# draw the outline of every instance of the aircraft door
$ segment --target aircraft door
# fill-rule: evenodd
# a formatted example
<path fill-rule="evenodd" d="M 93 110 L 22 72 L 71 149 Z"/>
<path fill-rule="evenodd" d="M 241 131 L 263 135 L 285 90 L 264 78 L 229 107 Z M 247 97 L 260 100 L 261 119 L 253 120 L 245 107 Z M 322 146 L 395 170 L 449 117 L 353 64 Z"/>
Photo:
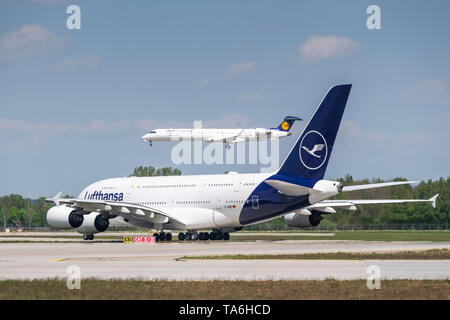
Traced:
<path fill-rule="evenodd" d="M 257 195 L 253 196 L 252 197 L 252 208 L 255 209 L 259 209 L 259 200 Z"/>

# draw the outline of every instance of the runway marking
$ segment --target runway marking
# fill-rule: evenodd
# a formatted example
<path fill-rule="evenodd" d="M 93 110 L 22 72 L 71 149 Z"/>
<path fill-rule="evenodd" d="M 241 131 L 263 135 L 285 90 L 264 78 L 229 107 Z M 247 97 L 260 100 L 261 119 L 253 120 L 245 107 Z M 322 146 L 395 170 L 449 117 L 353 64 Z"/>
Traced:
<path fill-rule="evenodd" d="M 54 259 L 48 261 L 54 262 L 58 262 L 67 260 L 67 258 L 62 258 L 58 259 Z"/>

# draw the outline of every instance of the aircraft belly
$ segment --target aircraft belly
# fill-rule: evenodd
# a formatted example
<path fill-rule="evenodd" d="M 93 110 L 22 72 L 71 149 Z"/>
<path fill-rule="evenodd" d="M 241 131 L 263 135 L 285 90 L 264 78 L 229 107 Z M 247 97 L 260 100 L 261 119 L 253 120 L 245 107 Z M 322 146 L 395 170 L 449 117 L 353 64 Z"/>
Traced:
<path fill-rule="evenodd" d="M 232 227 L 237 225 L 236 221 L 232 217 L 230 213 L 227 214 L 216 210 L 214 210 L 214 222 L 217 227 Z"/>

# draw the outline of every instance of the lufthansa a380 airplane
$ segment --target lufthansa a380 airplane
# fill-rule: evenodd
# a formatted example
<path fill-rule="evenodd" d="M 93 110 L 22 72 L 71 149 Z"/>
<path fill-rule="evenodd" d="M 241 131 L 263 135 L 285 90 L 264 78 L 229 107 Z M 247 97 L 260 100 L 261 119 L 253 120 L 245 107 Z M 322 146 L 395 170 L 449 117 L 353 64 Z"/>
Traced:
<path fill-rule="evenodd" d="M 211 142 L 223 142 L 227 148 L 231 148 L 231 144 L 248 141 L 259 141 L 279 139 L 291 135 L 289 131 L 294 121 L 303 119 L 297 117 L 287 116 L 278 127 L 267 129 L 263 128 L 249 129 L 205 129 L 201 128 L 187 129 L 156 129 L 151 131 L 143 136 L 141 138 L 149 143 L 151 147 L 153 141 L 176 141 L 185 140 Z"/>
<path fill-rule="evenodd" d="M 276 172 L 252 174 L 225 174 L 211 175 L 115 178 L 98 181 L 88 186 L 75 199 L 61 199 L 60 194 L 46 200 L 57 204 L 47 212 L 47 221 L 50 226 L 56 228 L 75 229 L 84 236 L 84 240 L 93 240 L 93 234 L 107 230 L 110 219 L 118 218 L 132 225 L 159 230 L 155 235 L 159 241 L 172 240 L 171 230 L 187 230 L 178 234 L 178 240 L 209 240 L 229 239 L 229 232 L 241 230 L 244 225 L 255 224 L 283 216 L 288 225 L 301 228 L 319 225 L 323 215 L 334 213 L 336 207 L 356 211 L 356 205 L 415 202 L 430 202 L 434 207 L 438 195 L 426 200 L 415 199 L 375 200 L 327 200 L 342 192 L 416 183 L 415 181 L 403 181 L 351 186 L 343 186 L 340 182 L 323 179 L 350 91 L 352 85 L 338 85 L 330 89 L 309 121 L 282 165 Z M 212 233 L 196 232 L 202 229 L 212 229 Z"/>

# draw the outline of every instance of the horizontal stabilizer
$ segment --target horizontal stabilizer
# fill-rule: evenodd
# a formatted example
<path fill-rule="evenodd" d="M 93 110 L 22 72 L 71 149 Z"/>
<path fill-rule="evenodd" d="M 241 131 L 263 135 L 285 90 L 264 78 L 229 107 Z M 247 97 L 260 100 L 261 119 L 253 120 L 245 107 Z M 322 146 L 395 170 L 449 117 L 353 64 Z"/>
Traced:
<path fill-rule="evenodd" d="M 392 186 L 394 186 L 406 184 L 415 184 L 421 182 L 419 181 L 395 181 L 393 182 L 377 183 L 371 184 L 359 185 L 345 186 L 342 188 L 342 192 L 348 192 L 353 191 L 370 189 L 377 188 Z"/>
<path fill-rule="evenodd" d="M 355 205 L 378 204 L 392 204 L 411 203 L 426 202 L 430 202 L 434 209 L 436 205 L 436 199 L 439 194 L 438 194 L 429 199 L 388 199 L 366 200 L 325 200 L 310 206 L 308 208 L 314 209 L 327 208 L 327 207 L 348 209 Z"/>

